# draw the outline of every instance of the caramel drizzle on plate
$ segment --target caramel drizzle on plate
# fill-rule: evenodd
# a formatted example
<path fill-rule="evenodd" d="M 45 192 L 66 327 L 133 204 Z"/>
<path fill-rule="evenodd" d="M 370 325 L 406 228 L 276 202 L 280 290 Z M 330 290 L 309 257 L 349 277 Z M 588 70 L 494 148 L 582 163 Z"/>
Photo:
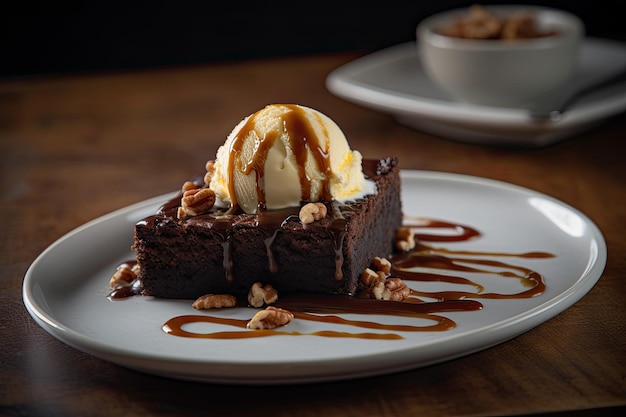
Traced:
<path fill-rule="evenodd" d="M 284 328 L 268 330 L 246 330 L 247 320 L 227 318 L 210 315 L 185 315 L 172 318 L 162 325 L 163 332 L 180 337 L 219 339 L 241 339 L 272 336 L 315 336 L 339 338 L 378 339 L 390 340 L 403 339 L 402 332 L 435 332 L 446 331 L 456 327 L 456 323 L 444 314 L 448 312 L 468 312 L 481 310 L 484 305 L 475 299 L 520 299 L 538 296 L 545 291 L 546 285 L 542 276 L 532 269 L 491 258 L 547 259 L 555 256 L 549 253 L 536 251 L 520 253 L 455 250 L 430 246 L 423 242 L 461 242 L 481 237 L 480 232 L 472 227 L 439 220 L 419 218 L 406 218 L 404 224 L 411 227 L 418 243 L 413 250 L 392 256 L 392 275 L 408 281 L 423 282 L 441 282 L 446 284 L 472 287 L 475 291 L 429 291 L 412 289 L 410 297 L 401 302 L 374 300 L 342 295 L 292 294 L 283 297 L 274 305 L 291 311 L 296 319 L 336 325 L 344 325 L 364 329 L 376 330 L 384 332 L 364 332 L 325 330 L 305 333 Z M 473 274 L 488 274 L 498 279 L 517 280 L 523 289 L 518 292 L 504 294 L 485 290 L 484 286 L 468 278 Z M 416 321 L 409 324 L 389 324 L 366 320 L 356 320 L 343 318 L 337 314 L 349 314 L 408 317 Z M 240 330 L 212 331 L 208 333 L 192 332 L 184 328 L 191 323 L 208 323 L 233 327 Z M 435 229 L 449 233 L 424 232 L 423 229 Z M 427 302 L 424 298 L 436 300 Z"/>

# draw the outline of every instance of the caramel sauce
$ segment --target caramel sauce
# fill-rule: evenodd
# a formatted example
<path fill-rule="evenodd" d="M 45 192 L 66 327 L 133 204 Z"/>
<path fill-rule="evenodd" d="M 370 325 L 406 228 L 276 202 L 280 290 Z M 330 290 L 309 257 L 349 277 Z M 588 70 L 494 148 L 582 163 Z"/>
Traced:
<path fill-rule="evenodd" d="M 294 153 L 299 169 L 301 192 L 301 201 L 311 201 L 311 189 L 310 182 L 305 171 L 309 150 L 319 170 L 324 176 L 322 187 L 322 200 L 331 201 L 330 185 L 331 171 L 328 149 L 328 144 L 320 139 L 316 133 L 307 116 L 305 110 L 296 105 L 285 104 L 281 106 L 290 110 L 281 116 L 284 132 L 289 132 L 290 145 Z M 234 184 L 235 169 L 248 176 L 254 171 L 256 177 L 258 205 L 260 209 L 264 209 L 266 205 L 264 173 L 264 167 L 268 154 L 274 143 L 280 137 L 280 132 L 274 131 L 264 134 L 255 129 L 256 118 L 259 113 L 252 114 L 237 133 L 231 145 L 229 164 L 227 168 L 229 193 L 233 207 L 238 205 Z M 256 139 L 256 149 L 249 161 L 241 161 L 236 155 L 241 154 L 246 138 L 252 133 Z M 327 132 L 324 132 L 324 137 L 328 136 Z"/>
<path fill-rule="evenodd" d="M 166 333 L 181 337 L 221 339 L 237 339 L 279 335 L 308 335 L 330 337 L 347 337 L 367 339 L 403 339 L 397 332 L 445 331 L 453 328 L 457 325 L 450 318 L 433 313 L 480 310 L 483 306 L 477 301 L 463 300 L 427 303 L 414 303 L 371 300 L 342 295 L 300 294 L 291 294 L 279 300 L 274 306 L 292 311 L 295 319 L 331 324 L 349 325 L 360 328 L 389 331 L 393 333 L 376 333 L 364 332 L 356 333 L 325 330 L 307 333 L 288 331 L 282 329 L 262 330 L 227 331 L 206 333 L 198 333 L 185 330 L 184 326 L 191 323 L 207 323 L 225 325 L 245 329 L 248 320 L 235 319 L 206 315 L 188 315 L 173 317 L 162 326 Z M 432 322 L 424 325 L 386 324 L 371 321 L 349 320 L 335 314 L 349 314 L 373 315 L 371 314 L 414 318 Z"/>
<path fill-rule="evenodd" d="M 440 282 L 453 287 L 471 287 L 473 291 L 464 290 L 428 291 L 424 289 L 412 289 L 410 297 L 400 302 L 375 300 L 344 295 L 298 294 L 282 294 L 275 306 L 292 311 L 295 319 L 374 330 L 379 332 L 362 332 L 322 330 L 309 333 L 289 331 L 284 328 L 269 330 L 250 330 L 246 328 L 247 320 L 230 319 L 208 314 L 185 315 L 171 318 L 162 327 L 164 332 L 179 337 L 222 339 L 237 339 L 284 335 L 310 335 L 328 337 L 393 340 L 403 338 L 402 332 L 446 331 L 456 327 L 456 323 L 444 314 L 451 312 L 470 312 L 484 308 L 478 299 L 520 299 L 538 296 L 545 291 L 545 282 L 540 274 L 526 267 L 505 262 L 494 258 L 542 259 L 555 256 L 544 252 L 511 253 L 462 251 L 432 246 L 426 243 L 438 242 L 455 243 L 479 238 L 482 234 L 473 227 L 440 220 L 406 217 L 403 224 L 410 227 L 418 244 L 412 251 L 393 254 L 391 276 L 414 282 Z M 199 222 L 221 240 L 223 249 L 223 264 L 226 280 L 233 281 L 229 231 L 235 222 L 251 220 L 264 235 L 269 271 L 277 271 L 277 265 L 272 249 L 272 243 L 288 222 L 297 220 L 299 208 L 265 211 L 263 167 L 268 152 L 277 136 L 273 134 L 258 138 L 257 149 L 252 159 L 235 168 L 233 161 L 229 166 L 230 185 L 236 168 L 246 174 L 256 172 L 259 209 L 257 215 L 245 215 L 238 207 L 233 189 L 229 190 L 233 199 L 231 209 L 193 217 L 193 222 Z M 283 115 L 283 125 L 291 132 L 292 144 L 300 167 L 304 166 L 304 159 L 310 150 L 322 172 L 329 173 L 328 151 L 321 144 L 302 109 L 290 105 L 292 111 Z M 347 222 L 344 215 L 349 216 L 351 206 L 332 202 L 327 183 L 323 187 L 330 220 L 326 227 L 334 241 L 336 279 L 343 280 L 343 245 Z M 477 274 L 518 281 L 521 290 L 506 294 L 494 292 L 472 279 Z M 174 218 L 181 199 L 177 196 L 162 206 L 157 214 L 142 221 L 153 222 L 155 227 Z M 345 319 L 341 314 L 388 316 L 411 318 L 411 324 L 392 324 L 363 320 Z M 370 179 L 382 174 L 391 161 L 363 160 L 363 173 Z M 206 323 L 234 327 L 235 329 L 206 333 L 191 332 L 184 327 L 193 323 Z M 233 142 L 231 152 L 240 153 L 245 136 L 254 131 L 254 114 L 244 125 Z M 140 282 L 114 291 L 108 295 L 112 301 L 140 294 Z M 302 202 L 310 199 L 310 186 L 301 167 Z M 200 178 L 196 185 L 203 186 Z"/>
<path fill-rule="evenodd" d="M 351 337 L 356 338 L 386 340 L 395 340 L 403 338 L 395 333 L 354 333 L 325 330 L 307 333 L 270 329 L 256 330 L 252 331 L 246 329 L 247 320 L 240 320 L 232 319 L 224 320 L 217 317 L 210 316 L 188 315 L 175 317 L 167 321 L 163 326 L 163 331 L 174 336 L 194 338 L 221 339 L 244 339 L 261 337 L 285 335 L 290 336 L 304 336 L 302 335 L 345 338 Z M 225 324 L 244 329 L 239 331 L 227 331 L 207 333 L 196 333 L 185 331 L 182 326 L 194 322 L 200 322 L 216 324 Z M 298 318 L 303 319 L 305 315 L 299 315 Z"/>
<path fill-rule="evenodd" d="M 420 229 L 448 229 L 457 232 L 452 234 L 414 233 L 417 243 L 415 248 L 409 252 L 395 254 L 392 259 L 392 275 L 407 281 L 436 282 L 472 286 L 476 291 L 446 291 L 428 292 L 413 290 L 415 296 L 423 296 L 440 300 L 459 300 L 467 298 L 482 299 L 517 299 L 534 297 L 544 293 L 546 285 L 542 276 L 537 272 L 525 267 L 501 261 L 476 257 L 502 257 L 530 259 L 543 259 L 555 257 L 548 252 L 532 252 L 518 253 L 496 252 L 457 251 L 426 245 L 424 241 L 439 242 L 457 242 L 469 240 L 480 236 L 480 232 L 471 227 L 437 220 L 417 219 L 405 219 L 405 224 Z M 464 276 L 460 276 L 426 271 L 433 270 L 449 271 L 470 274 L 485 274 L 518 281 L 523 291 L 505 294 L 485 291 L 484 287 Z"/>
<path fill-rule="evenodd" d="M 327 337 L 394 340 L 403 338 L 402 332 L 422 332 L 445 331 L 456 327 L 456 323 L 444 314 L 450 312 L 468 312 L 480 310 L 484 307 L 477 299 L 520 299 L 538 296 L 545 291 L 546 285 L 542 276 L 537 272 L 529 268 L 501 260 L 497 258 L 544 259 L 555 256 L 546 252 L 529 252 L 519 253 L 455 250 L 432 246 L 425 242 L 462 242 L 481 237 L 481 233 L 472 227 L 434 219 L 414 218 L 405 218 L 404 225 L 410 226 L 418 243 L 412 251 L 393 254 L 391 276 L 414 282 L 439 282 L 457 286 L 472 287 L 473 291 L 464 290 L 430 291 L 412 288 L 410 297 L 401 302 L 376 300 L 345 295 L 311 294 L 289 294 L 282 296 L 274 306 L 292 311 L 295 319 L 327 324 L 344 325 L 363 329 L 376 330 L 380 332 L 364 332 L 323 330 L 307 333 L 289 331 L 284 328 L 269 330 L 250 330 L 246 328 L 247 320 L 225 318 L 208 314 L 196 314 L 173 317 L 162 326 L 163 332 L 180 337 L 222 339 L 241 339 L 281 335 L 296 336 L 303 335 Z M 470 278 L 478 273 L 499 279 L 516 280 L 521 288 L 518 292 L 500 293 L 492 291 Z M 410 324 L 392 324 L 343 318 L 341 314 L 407 317 L 416 320 Z M 185 330 L 185 326 L 192 323 L 209 323 L 237 328 L 207 333 L 199 333 Z M 139 286 L 134 285 L 109 294 L 111 299 L 118 299 L 137 294 Z M 267 247 L 271 246 L 272 234 L 266 241 Z"/>

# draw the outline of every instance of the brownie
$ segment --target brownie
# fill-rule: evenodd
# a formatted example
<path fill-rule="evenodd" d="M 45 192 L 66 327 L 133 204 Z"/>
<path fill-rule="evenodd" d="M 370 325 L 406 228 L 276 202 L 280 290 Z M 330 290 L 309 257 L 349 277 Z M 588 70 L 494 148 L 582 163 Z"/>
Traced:
<path fill-rule="evenodd" d="M 399 168 L 395 157 L 379 160 L 363 160 L 364 175 L 376 183 L 377 193 L 350 203 L 325 202 L 329 214 L 324 218 L 309 224 L 303 224 L 298 217 L 300 207 L 249 214 L 215 210 L 207 214 L 178 220 L 176 210 L 180 202 L 180 195 L 167 203 L 156 214 L 137 223 L 134 232 L 134 242 L 142 294 L 163 298 L 194 299 L 206 294 L 231 294 L 243 299 L 253 283 L 271 284 L 279 293 L 300 292 L 354 294 L 359 288 L 361 274 L 371 263 L 374 257 L 389 257 L 393 250 L 396 231 L 402 221 Z"/>

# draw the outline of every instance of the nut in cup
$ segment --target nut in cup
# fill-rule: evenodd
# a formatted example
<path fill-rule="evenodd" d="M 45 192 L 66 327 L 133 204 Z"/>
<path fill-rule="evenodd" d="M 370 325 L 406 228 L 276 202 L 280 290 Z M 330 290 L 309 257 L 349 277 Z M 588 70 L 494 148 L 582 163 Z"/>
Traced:
<path fill-rule="evenodd" d="M 506 107 L 526 107 L 541 100 L 565 85 L 574 73 L 584 32 L 584 26 L 580 19 L 568 12 L 544 7 L 516 5 L 487 6 L 483 10 L 501 20 L 508 19 L 522 12 L 532 18 L 537 31 L 542 35 L 512 39 L 488 37 L 484 38 L 471 38 L 451 35 L 445 30 L 469 13 L 469 9 L 455 9 L 430 16 L 420 22 L 417 27 L 418 52 L 425 72 L 431 80 L 455 100 L 472 104 Z M 484 31 L 495 22 L 483 22 Z"/>

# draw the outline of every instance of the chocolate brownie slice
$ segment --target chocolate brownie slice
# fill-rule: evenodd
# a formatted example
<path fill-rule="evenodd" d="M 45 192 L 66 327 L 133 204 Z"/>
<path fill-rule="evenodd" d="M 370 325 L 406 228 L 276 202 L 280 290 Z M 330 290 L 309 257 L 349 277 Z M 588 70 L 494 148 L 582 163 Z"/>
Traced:
<path fill-rule="evenodd" d="M 194 299 L 208 293 L 220 294 L 227 293 L 243 299 L 254 282 L 270 284 L 280 292 L 302 292 L 352 294 L 358 290 L 361 273 L 370 265 L 374 257 L 389 257 L 392 253 L 396 230 L 402 223 L 399 168 L 395 157 L 381 160 L 363 160 L 363 171 L 368 179 L 376 181 L 377 193 L 350 203 L 326 202 L 328 216 L 309 224 L 303 224 L 298 217 L 300 207 L 249 214 L 215 210 L 207 214 L 178 220 L 176 210 L 180 202 L 180 196 L 163 206 L 158 213 L 139 222 L 135 227 L 134 247 L 140 271 L 138 277 L 142 284 L 142 294 L 163 298 Z"/>

